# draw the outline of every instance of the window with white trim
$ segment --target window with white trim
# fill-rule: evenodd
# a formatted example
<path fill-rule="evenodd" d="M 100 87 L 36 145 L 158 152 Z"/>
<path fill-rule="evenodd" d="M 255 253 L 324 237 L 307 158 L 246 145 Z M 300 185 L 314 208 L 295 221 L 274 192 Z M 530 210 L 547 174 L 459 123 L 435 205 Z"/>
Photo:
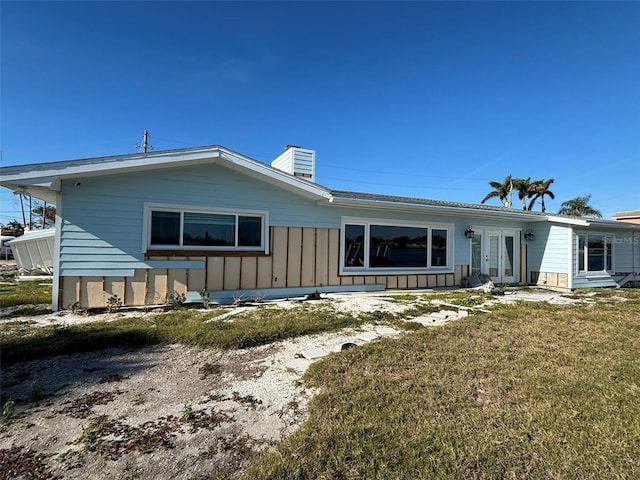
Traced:
<path fill-rule="evenodd" d="M 238 213 L 219 211 L 188 210 L 157 207 L 152 207 L 149 212 L 149 233 L 148 246 L 153 249 L 171 249 L 175 248 L 184 249 L 237 250 L 265 250 L 265 214 L 253 213 Z"/>
<path fill-rule="evenodd" d="M 451 225 L 432 225 L 412 223 L 381 221 L 376 220 L 364 221 L 353 219 L 343 219 L 341 243 L 342 249 L 341 265 L 344 272 L 368 271 L 378 271 L 382 273 L 431 270 L 451 270 L 452 239 Z"/>
<path fill-rule="evenodd" d="M 578 272 L 585 274 L 596 272 L 613 272 L 613 251 L 614 239 L 612 235 L 598 234 L 593 234 L 578 234 Z"/>

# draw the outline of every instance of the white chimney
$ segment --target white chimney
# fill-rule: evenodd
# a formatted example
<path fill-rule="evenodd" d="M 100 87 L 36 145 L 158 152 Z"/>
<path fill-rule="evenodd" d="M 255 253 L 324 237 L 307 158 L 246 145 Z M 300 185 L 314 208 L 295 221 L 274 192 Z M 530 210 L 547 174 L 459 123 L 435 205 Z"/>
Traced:
<path fill-rule="evenodd" d="M 315 151 L 301 148 L 299 146 L 287 145 L 284 152 L 274 160 L 272 161 L 271 166 L 278 169 L 295 176 L 303 178 L 313 182 L 315 181 Z"/>

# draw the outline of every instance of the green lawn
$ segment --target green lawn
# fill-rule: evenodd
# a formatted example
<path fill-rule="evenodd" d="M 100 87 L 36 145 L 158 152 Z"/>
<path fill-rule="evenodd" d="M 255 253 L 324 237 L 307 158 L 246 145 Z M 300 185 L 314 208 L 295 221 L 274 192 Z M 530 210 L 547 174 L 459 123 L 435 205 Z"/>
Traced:
<path fill-rule="evenodd" d="M 624 291 L 633 300 L 623 303 L 598 302 L 595 306 L 560 307 L 543 304 L 523 304 L 500 308 L 488 315 L 475 316 L 436 328 L 422 329 L 396 340 L 385 340 L 330 357 L 311 366 L 304 380 L 322 391 L 309 405 L 309 420 L 289 438 L 255 460 L 245 479 L 500 479 L 504 478 L 567 479 L 640 478 L 640 294 Z"/>
<path fill-rule="evenodd" d="M 45 304 L 51 304 L 52 284 L 39 281 L 22 281 L 20 282 L 4 282 L 0 283 L 0 308 L 14 307 L 22 305 Z M 33 307 L 24 307 L 28 309 Z"/>

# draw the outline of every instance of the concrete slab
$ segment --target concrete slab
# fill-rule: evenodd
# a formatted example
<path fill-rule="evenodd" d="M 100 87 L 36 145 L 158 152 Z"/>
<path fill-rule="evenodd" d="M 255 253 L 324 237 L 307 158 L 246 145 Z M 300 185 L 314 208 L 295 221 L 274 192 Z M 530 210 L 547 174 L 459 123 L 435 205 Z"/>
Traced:
<path fill-rule="evenodd" d="M 390 327 L 379 327 L 377 328 L 376 329 L 376 333 L 381 336 L 397 336 L 403 333 Z"/>
<path fill-rule="evenodd" d="M 364 332 L 358 335 L 357 334 L 357 339 L 367 342 L 369 342 L 377 339 L 381 337 L 377 333 L 373 332 Z"/>
<path fill-rule="evenodd" d="M 329 354 L 330 353 L 321 348 L 314 348 L 302 352 L 301 355 L 306 359 L 311 360 L 315 360 L 323 357 Z"/>

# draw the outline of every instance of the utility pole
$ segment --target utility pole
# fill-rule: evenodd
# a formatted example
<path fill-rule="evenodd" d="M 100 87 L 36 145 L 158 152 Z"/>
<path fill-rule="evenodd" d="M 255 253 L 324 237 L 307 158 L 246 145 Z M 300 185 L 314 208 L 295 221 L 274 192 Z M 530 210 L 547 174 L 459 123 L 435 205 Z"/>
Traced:
<path fill-rule="evenodd" d="M 153 150 L 153 146 L 148 144 L 148 142 L 149 134 L 147 130 L 145 130 L 143 136 L 143 141 L 142 145 L 137 144 L 135 148 L 141 149 L 142 147 L 143 153 L 147 153 L 149 150 Z"/>

